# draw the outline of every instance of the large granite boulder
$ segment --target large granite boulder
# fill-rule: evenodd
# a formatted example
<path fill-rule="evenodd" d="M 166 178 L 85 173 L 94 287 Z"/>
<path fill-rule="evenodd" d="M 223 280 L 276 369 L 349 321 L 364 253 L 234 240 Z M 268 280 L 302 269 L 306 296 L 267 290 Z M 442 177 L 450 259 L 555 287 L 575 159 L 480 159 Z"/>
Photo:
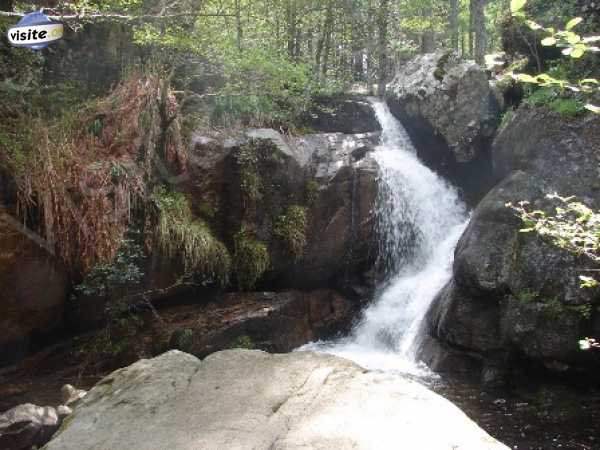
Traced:
<path fill-rule="evenodd" d="M 489 155 L 490 145 L 500 120 L 500 105 L 490 85 L 487 72 L 472 61 L 464 61 L 457 54 L 437 52 L 420 55 L 401 67 L 388 87 L 387 99 L 392 112 L 405 126 L 422 160 L 464 189 L 469 200 L 477 201 L 490 185 L 490 162 Z"/>
<path fill-rule="evenodd" d="M 556 192 L 564 196 L 574 196 L 595 209 L 600 207 L 599 185 L 597 181 L 600 158 L 599 118 L 592 116 L 569 120 L 543 109 L 522 107 L 503 128 L 493 144 L 494 175 L 503 179 L 481 202 L 475 210 L 470 223 L 456 248 L 453 279 L 440 294 L 429 315 L 429 325 L 431 334 L 452 347 L 477 353 L 487 359 L 509 362 L 513 358 L 524 358 L 554 370 L 600 367 L 600 357 L 597 353 L 579 351 L 578 340 L 600 334 L 600 289 L 581 289 L 579 278 L 588 269 L 593 269 L 591 262 L 561 249 L 534 233 L 519 233 L 524 224 L 506 204 L 525 200 L 531 202 L 531 208 L 551 212 L 558 205 L 545 197 Z"/>
<path fill-rule="evenodd" d="M 375 240 L 372 213 L 377 191 L 377 165 L 369 155 L 378 141 L 379 133 L 348 134 L 338 133 L 311 134 L 293 138 L 272 129 L 249 129 L 241 135 L 229 138 L 211 137 L 193 134 L 191 140 L 189 178 L 182 187 L 190 193 L 194 210 L 208 222 L 224 242 L 232 249 L 235 234 L 242 229 L 254 239 L 267 245 L 270 257 L 270 266 L 264 278 L 264 288 L 314 288 L 345 284 L 346 280 L 358 278 L 368 284 L 366 273 L 375 257 L 374 244 Z M 306 244 L 300 255 L 292 255 L 274 231 L 277 222 L 292 207 L 300 207 L 306 216 L 305 236 Z"/>
<path fill-rule="evenodd" d="M 313 449 L 376 449 L 421 448 L 432 450 L 458 448 L 467 450 L 508 449 L 479 428 L 456 407 L 418 383 L 398 376 L 369 372 L 344 359 L 307 352 L 273 355 L 257 351 L 232 350 L 216 353 L 201 361 L 190 355 L 173 351 L 151 360 L 142 360 L 103 379 L 84 398 L 44 450 L 139 450 L 252 449 L 256 450 Z M 435 434 L 430 431 L 435 423 Z"/>

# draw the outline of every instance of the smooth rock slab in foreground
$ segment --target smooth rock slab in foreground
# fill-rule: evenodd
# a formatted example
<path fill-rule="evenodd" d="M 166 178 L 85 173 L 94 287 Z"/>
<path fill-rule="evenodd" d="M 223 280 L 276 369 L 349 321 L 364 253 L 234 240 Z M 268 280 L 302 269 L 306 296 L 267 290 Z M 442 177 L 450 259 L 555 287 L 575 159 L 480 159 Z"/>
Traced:
<path fill-rule="evenodd" d="M 202 361 L 188 354 L 172 351 L 151 360 L 142 360 L 105 378 L 84 397 L 45 450 L 224 450 L 232 449 L 307 450 L 317 449 L 430 450 L 508 450 L 482 430 L 454 405 L 415 382 L 397 376 L 368 372 L 351 362 L 335 357 L 307 352 L 273 355 L 258 351 L 229 350 L 213 354 Z"/>

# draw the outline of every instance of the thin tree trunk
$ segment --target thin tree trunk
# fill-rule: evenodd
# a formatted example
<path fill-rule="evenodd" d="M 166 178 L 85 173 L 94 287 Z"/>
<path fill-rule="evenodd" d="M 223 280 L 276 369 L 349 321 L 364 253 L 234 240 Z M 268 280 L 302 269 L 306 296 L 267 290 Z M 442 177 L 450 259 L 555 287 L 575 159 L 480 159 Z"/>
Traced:
<path fill-rule="evenodd" d="M 459 0 L 450 0 L 450 7 L 449 22 L 451 41 L 451 46 L 454 50 L 458 51 L 459 47 Z"/>
<path fill-rule="evenodd" d="M 315 74 L 319 75 L 321 67 L 321 61 L 323 57 L 323 52 L 325 45 L 329 28 L 330 28 L 330 23 L 333 19 L 333 3 L 329 2 L 327 9 L 326 14 L 317 43 L 316 47 L 315 60 Z"/>
<path fill-rule="evenodd" d="M 474 3 L 478 0 L 469 0 L 469 37 L 468 41 L 469 47 L 469 56 L 474 59 L 474 10 L 475 8 Z"/>
<path fill-rule="evenodd" d="M 242 0 L 235 0 L 235 4 L 236 26 L 237 34 L 236 38 L 237 42 L 237 47 L 239 52 L 242 53 L 242 46 L 243 32 L 241 18 L 241 10 L 240 1 Z"/>
<path fill-rule="evenodd" d="M 294 58 L 295 43 L 296 33 L 296 21 L 295 0 L 288 0 L 287 3 L 286 17 L 288 30 L 287 31 L 287 45 L 288 55 L 290 59 Z"/>
<path fill-rule="evenodd" d="M 325 28 L 323 32 L 324 34 L 324 44 L 323 61 L 321 73 L 325 79 L 327 75 L 328 69 L 329 56 L 331 49 L 334 20 L 333 7 L 333 2 L 330 2 L 328 7 Z"/>
<path fill-rule="evenodd" d="M 472 10 L 473 18 L 473 24 L 475 36 L 474 55 L 476 62 L 481 65 L 485 64 L 485 56 L 487 49 L 487 35 L 485 19 L 485 0 L 471 0 L 473 6 Z"/>
<path fill-rule="evenodd" d="M 386 52 L 388 20 L 388 12 L 389 0 L 380 0 L 378 19 L 379 38 L 378 45 L 379 68 L 378 89 L 378 95 L 383 97 L 385 95 L 386 87 L 387 65 L 387 57 Z"/>

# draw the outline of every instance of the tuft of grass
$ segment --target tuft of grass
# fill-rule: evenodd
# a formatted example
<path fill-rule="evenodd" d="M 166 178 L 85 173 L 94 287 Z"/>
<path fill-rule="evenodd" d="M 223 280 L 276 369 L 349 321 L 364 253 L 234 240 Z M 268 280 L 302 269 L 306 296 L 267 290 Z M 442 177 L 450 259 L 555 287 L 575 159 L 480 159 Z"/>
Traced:
<path fill-rule="evenodd" d="M 307 218 L 306 208 L 298 205 L 293 205 L 288 208 L 284 214 L 277 218 L 274 229 L 274 234 L 283 242 L 287 249 L 293 256 L 296 261 L 302 258 L 307 242 L 306 236 Z"/>
<path fill-rule="evenodd" d="M 517 296 L 518 300 L 525 303 L 529 303 L 534 301 L 537 299 L 538 295 L 533 291 L 528 289 L 524 289 L 524 290 L 519 292 Z"/>
<path fill-rule="evenodd" d="M 306 204 L 310 206 L 314 205 L 319 195 L 319 191 L 320 187 L 318 182 L 315 180 L 311 180 L 307 182 L 305 189 L 305 194 Z"/>
<path fill-rule="evenodd" d="M 209 228 L 203 221 L 193 218 L 188 201 L 183 194 L 169 191 L 164 187 L 158 187 L 153 192 L 152 199 L 158 211 L 158 224 L 155 234 L 156 241 L 160 250 L 168 257 L 174 259 L 179 259 L 184 265 L 186 272 L 201 275 L 208 281 L 216 281 L 222 286 L 228 285 L 231 266 L 231 259 L 226 247 L 212 235 Z"/>
<path fill-rule="evenodd" d="M 235 272 L 239 290 L 251 290 L 265 273 L 269 266 L 270 259 L 267 247 L 262 243 L 256 241 L 248 236 L 245 230 L 243 229 L 234 236 L 234 244 L 235 250 L 233 259 Z"/>

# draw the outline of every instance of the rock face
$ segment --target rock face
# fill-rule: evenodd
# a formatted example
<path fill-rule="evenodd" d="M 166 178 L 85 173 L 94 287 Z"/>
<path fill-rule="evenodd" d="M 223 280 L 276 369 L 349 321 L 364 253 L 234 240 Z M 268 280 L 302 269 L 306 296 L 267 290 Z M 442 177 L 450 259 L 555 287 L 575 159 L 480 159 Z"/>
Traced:
<path fill-rule="evenodd" d="M 368 155 L 378 140 L 378 133 L 351 134 L 335 133 L 310 134 L 299 137 L 291 137 L 270 129 L 252 129 L 236 139 L 221 140 L 198 135 L 193 136 L 187 187 L 195 209 L 208 220 L 226 244 L 231 245 L 237 232 L 243 229 L 256 240 L 265 243 L 269 249 L 271 264 L 264 280 L 267 288 L 314 288 L 345 285 L 345 280 L 356 279 L 361 283 L 369 284 L 367 272 L 375 257 L 375 236 L 372 212 L 377 192 L 377 165 Z M 300 255 L 292 255 L 274 231 L 277 222 L 290 206 L 299 206 L 306 214 L 305 238 L 307 243 Z"/>
<path fill-rule="evenodd" d="M 201 361 L 184 353 L 173 351 L 151 360 L 142 360 L 127 368 L 114 372 L 96 385 L 75 410 L 44 450 L 122 450 L 269 449 L 366 449 L 424 448 L 431 450 L 458 448 L 467 450 L 508 449 L 480 429 L 452 404 L 415 382 L 395 376 L 368 372 L 348 361 L 334 357 L 305 352 L 277 355 L 254 351 L 235 350 L 216 353 Z M 432 423 L 437 432 L 431 433 Z"/>
<path fill-rule="evenodd" d="M 569 121 L 545 110 L 522 107 L 501 131 L 493 145 L 494 173 L 503 180 L 484 199 L 475 210 L 470 224 L 459 242 L 455 252 L 454 277 L 441 293 L 429 315 L 430 330 L 432 335 L 455 348 L 476 352 L 489 361 L 501 361 L 505 364 L 513 358 L 526 358 L 556 370 L 585 367 L 600 367 L 600 359 L 596 353 L 579 351 L 579 339 L 600 334 L 600 319 L 597 308 L 600 298 L 598 289 L 580 289 L 578 277 L 591 263 L 560 249 L 533 233 L 518 233 L 523 224 L 505 204 L 525 200 L 531 202 L 532 208 L 553 211 L 555 204 L 546 199 L 547 194 L 573 195 L 595 209 L 600 207 L 600 197 L 597 184 L 600 144 L 597 117 Z"/>
<path fill-rule="evenodd" d="M 489 148 L 500 119 L 500 108 L 489 83 L 487 73 L 473 62 L 462 60 L 454 53 L 431 53 L 417 57 L 402 67 L 388 87 L 388 102 L 392 111 L 404 124 L 423 161 L 462 187 L 473 200 L 478 200 L 489 184 L 490 167 Z"/>
<path fill-rule="evenodd" d="M 6 214 L 0 203 L 0 287 L 0 325 L 2 332 L 0 339 L 0 360 L 5 363 L 19 359 L 41 343 L 45 337 L 53 333 L 62 326 L 68 281 L 66 274 L 50 255 L 36 243 L 18 230 L 16 221 Z"/>

